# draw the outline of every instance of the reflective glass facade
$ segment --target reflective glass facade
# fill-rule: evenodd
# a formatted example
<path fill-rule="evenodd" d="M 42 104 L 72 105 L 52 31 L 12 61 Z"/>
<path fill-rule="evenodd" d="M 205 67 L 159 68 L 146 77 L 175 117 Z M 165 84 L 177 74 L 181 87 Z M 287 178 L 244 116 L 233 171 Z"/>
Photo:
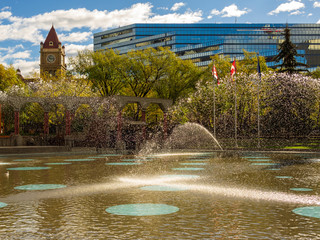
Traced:
<path fill-rule="evenodd" d="M 142 49 L 149 47 L 168 47 L 182 59 L 191 59 L 197 66 L 207 66 L 210 62 L 210 57 L 216 54 L 222 54 L 239 59 L 243 58 L 243 49 L 250 52 L 259 52 L 261 56 L 266 56 L 267 64 L 271 67 L 275 65 L 271 58 L 278 53 L 278 46 L 284 39 L 281 33 L 287 24 L 208 24 L 197 23 L 195 24 L 134 24 L 94 34 L 94 51 L 109 48 L 117 50 L 122 54 L 124 54 L 131 50 Z M 320 24 L 288 24 L 291 31 L 291 41 L 298 46 L 298 52 L 305 56 L 297 59 L 300 62 L 307 63 L 312 69 L 320 65 Z"/>

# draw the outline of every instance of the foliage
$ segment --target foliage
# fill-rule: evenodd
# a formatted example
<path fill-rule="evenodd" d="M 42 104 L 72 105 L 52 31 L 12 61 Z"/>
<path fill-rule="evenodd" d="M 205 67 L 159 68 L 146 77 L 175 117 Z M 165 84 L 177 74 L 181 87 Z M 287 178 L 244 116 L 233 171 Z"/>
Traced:
<path fill-rule="evenodd" d="M 8 67 L 6 67 L 0 64 L 0 91 L 4 91 L 8 89 L 10 87 L 15 85 L 20 86 L 21 86 L 24 84 L 22 80 L 18 77 L 16 71 L 12 66 Z"/>
<path fill-rule="evenodd" d="M 92 90 L 98 92 L 102 96 L 107 96 L 116 95 L 120 92 L 123 87 L 123 81 L 120 75 L 119 69 L 123 62 L 123 58 L 111 49 L 107 49 L 104 51 L 97 51 L 95 52 L 87 50 L 78 53 L 78 56 L 70 59 L 70 64 L 73 68 L 73 72 L 85 77 L 92 85 Z"/>
<path fill-rule="evenodd" d="M 260 89 L 260 117 L 262 136 L 303 136 L 320 127 L 320 80 L 307 77 L 301 74 L 270 73 L 262 74 L 261 84 L 259 88 L 259 78 L 257 74 L 252 74 L 248 75 L 244 72 L 236 74 L 234 83 L 230 81 L 229 75 L 220 80 L 224 83 L 213 89 L 212 82 L 209 81 L 202 84 L 198 84 L 194 93 L 189 95 L 189 98 L 179 101 L 177 105 L 172 112 L 174 119 L 178 119 L 182 122 L 188 121 L 200 123 L 213 132 L 213 106 L 214 102 L 213 97 L 213 91 L 215 91 L 216 117 L 216 127 L 218 136 L 223 137 L 234 137 L 234 122 L 235 90 L 237 99 L 237 131 L 240 136 L 256 136 L 257 132 L 258 108 L 258 89 Z"/>
<path fill-rule="evenodd" d="M 172 99 L 174 104 L 179 98 L 185 97 L 190 93 L 194 91 L 196 83 L 202 78 L 203 72 L 200 68 L 196 67 L 191 61 L 186 60 L 182 60 L 174 56 L 171 56 L 165 76 L 161 78 L 156 82 L 154 86 L 154 90 L 156 93 L 156 97 L 168 99 Z"/>

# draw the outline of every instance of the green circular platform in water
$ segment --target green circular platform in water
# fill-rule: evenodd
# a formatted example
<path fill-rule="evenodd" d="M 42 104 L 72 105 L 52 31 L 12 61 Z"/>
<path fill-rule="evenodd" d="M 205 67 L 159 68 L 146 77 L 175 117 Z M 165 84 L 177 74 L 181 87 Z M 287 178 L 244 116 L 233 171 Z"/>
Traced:
<path fill-rule="evenodd" d="M 309 206 L 307 207 L 302 207 L 293 209 L 292 211 L 297 214 L 300 215 L 308 217 L 320 218 L 320 206 Z"/>
<path fill-rule="evenodd" d="M 185 171 L 183 170 L 188 171 L 193 171 L 204 170 L 204 168 L 172 168 L 172 170 Z"/>
<path fill-rule="evenodd" d="M 307 188 L 290 188 L 290 190 L 295 191 L 313 191 L 313 189 Z"/>
<path fill-rule="evenodd" d="M 266 166 L 277 165 L 274 163 L 265 163 L 267 162 L 258 163 L 254 162 L 256 163 L 251 163 L 251 165 L 257 165 Z"/>
<path fill-rule="evenodd" d="M 276 178 L 281 179 L 291 179 L 294 177 L 290 176 L 276 176 Z"/>
<path fill-rule="evenodd" d="M 250 159 L 269 159 L 269 157 L 261 156 L 244 156 L 241 158 Z"/>
<path fill-rule="evenodd" d="M 17 167 L 15 168 L 7 168 L 7 170 L 23 170 L 21 171 L 25 170 L 27 171 L 30 170 L 46 170 L 52 168 L 50 167 Z"/>
<path fill-rule="evenodd" d="M 26 185 L 15 187 L 15 189 L 20 190 L 50 190 L 54 189 L 65 188 L 66 186 L 67 185 L 55 184 L 29 184 L 31 185 Z"/>
<path fill-rule="evenodd" d="M 202 163 L 198 162 L 200 163 L 197 162 L 195 163 L 180 163 L 180 165 L 207 165 L 207 163 Z"/>
<path fill-rule="evenodd" d="M 82 162 L 91 161 L 95 161 L 95 159 L 88 158 L 86 159 L 67 159 L 63 161 L 72 162 Z"/>
<path fill-rule="evenodd" d="M 253 162 L 268 162 L 272 160 L 268 159 L 248 159 L 248 161 Z"/>
<path fill-rule="evenodd" d="M 7 204 L 2 202 L 0 202 L 0 208 L 2 208 L 6 206 L 7 206 Z"/>
<path fill-rule="evenodd" d="M 106 165 L 139 165 L 143 163 L 138 162 L 113 162 L 111 163 L 106 163 Z"/>
<path fill-rule="evenodd" d="M 160 177 L 165 178 L 178 179 L 182 178 L 189 179 L 193 179 L 200 178 L 200 176 L 198 175 L 163 175 Z"/>
<path fill-rule="evenodd" d="M 150 191 L 181 191 L 188 190 L 188 188 L 186 187 L 170 186 L 154 185 L 150 185 L 152 186 L 148 186 L 140 187 L 140 189 Z"/>
<path fill-rule="evenodd" d="M 10 163 L 2 162 L 1 161 L 0 165 L 10 165 Z"/>
<path fill-rule="evenodd" d="M 45 165 L 69 165 L 73 163 L 68 162 L 55 162 L 53 163 L 45 163 Z"/>
<path fill-rule="evenodd" d="M 180 210 L 179 209 L 179 208 L 174 206 L 163 204 L 152 204 L 146 203 L 144 204 L 133 204 L 119 205 L 107 208 L 105 211 L 109 213 L 118 215 L 137 216 L 144 216 L 161 215 L 174 213 Z"/>
<path fill-rule="evenodd" d="M 23 162 L 34 161 L 34 159 L 16 159 L 12 161 L 19 162 Z"/>

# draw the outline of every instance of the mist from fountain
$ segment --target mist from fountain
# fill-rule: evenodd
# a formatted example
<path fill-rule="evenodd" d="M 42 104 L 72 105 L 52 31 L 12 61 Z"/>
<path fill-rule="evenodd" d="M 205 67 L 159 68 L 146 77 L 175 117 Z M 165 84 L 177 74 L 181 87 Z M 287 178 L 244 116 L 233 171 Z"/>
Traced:
<path fill-rule="evenodd" d="M 139 151 L 138 156 L 142 156 L 157 153 L 166 151 L 179 150 L 195 150 L 193 149 L 202 150 L 212 150 L 217 148 L 223 150 L 222 146 L 209 130 L 197 123 L 191 123 L 189 122 L 184 124 L 176 126 L 173 130 L 172 133 L 165 142 L 161 146 L 160 142 L 161 136 L 160 134 L 155 135 L 152 139 L 146 142 L 143 148 Z"/>
<path fill-rule="evenodd" d="M 179 125 L 173 129 L 173 131 L 169 138 L 168 138 L 164 144 L 165 149 L 212 149 L 217 146 L 220 150 L 224 150 L 223 149 L 217 140 L 210 131 L 201 125 L 197 123 L 191 123 L 189 122 L 182 125 Z"/>

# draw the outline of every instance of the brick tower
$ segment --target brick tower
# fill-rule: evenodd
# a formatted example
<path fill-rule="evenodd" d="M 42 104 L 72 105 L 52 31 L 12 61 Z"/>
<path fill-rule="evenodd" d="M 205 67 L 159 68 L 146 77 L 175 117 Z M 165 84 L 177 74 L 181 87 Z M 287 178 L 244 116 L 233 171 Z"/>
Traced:
<path fill-rule="evenodd" d="M 42 41 L 40 44 L 40 73 L 41 75 L 47 73 L 52 75 L 56 75 L 57 72 L 60 72 L 61 74 L 65 73 L 66 69 L 65 58 L 65 47 L 61 45 L 61 43 L 58 38 L 57 34 L 53 26 L 52 27 L 49 32 L 44 43 Z"/>

